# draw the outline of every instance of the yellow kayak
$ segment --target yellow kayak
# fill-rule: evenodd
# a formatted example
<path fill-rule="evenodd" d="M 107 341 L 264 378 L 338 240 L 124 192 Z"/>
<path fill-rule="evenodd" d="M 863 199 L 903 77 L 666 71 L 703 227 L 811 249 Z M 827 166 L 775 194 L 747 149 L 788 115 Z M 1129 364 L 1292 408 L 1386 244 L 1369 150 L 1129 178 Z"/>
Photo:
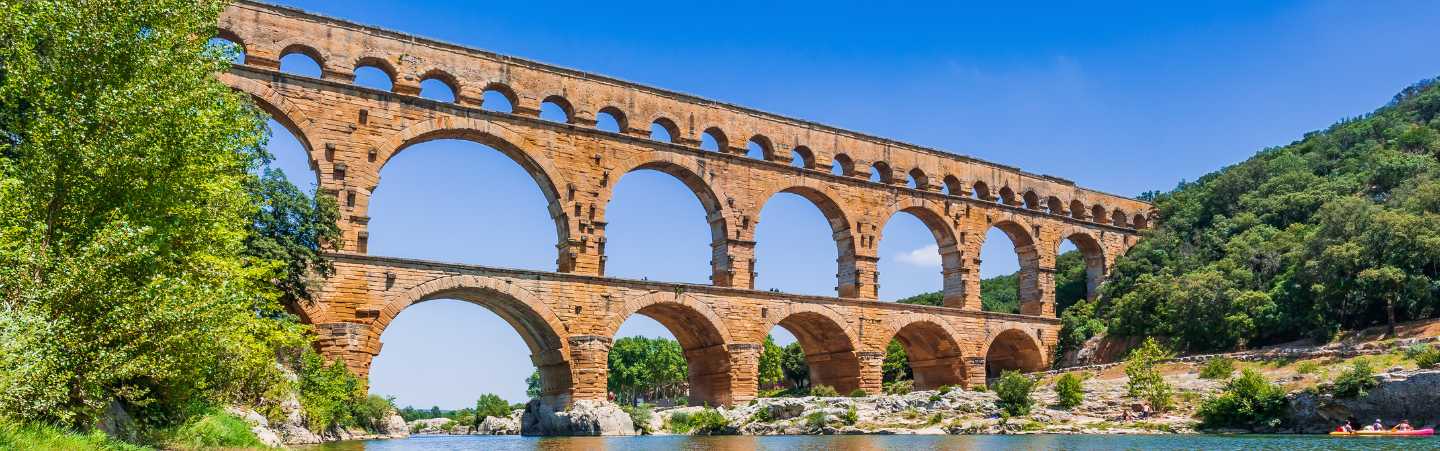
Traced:
<path fill-rule="evenodd" d="M 1380 431 L 1362 430 L 1358 430 L 1354 432 L 1330 432 L 1330 435 L 1343 436 L 1401 436 L 1424 435 L 1433 435 L 1433 429 L 1429 428 L 1407 431 L 1394 431 L 1384 430 Z"/>

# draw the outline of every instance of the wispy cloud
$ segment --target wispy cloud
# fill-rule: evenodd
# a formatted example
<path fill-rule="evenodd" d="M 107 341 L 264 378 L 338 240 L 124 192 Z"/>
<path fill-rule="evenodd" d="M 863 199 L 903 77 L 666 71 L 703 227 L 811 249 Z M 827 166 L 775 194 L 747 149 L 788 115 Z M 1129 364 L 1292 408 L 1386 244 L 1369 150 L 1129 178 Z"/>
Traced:
<path fill-rule="evenodd" d="M 938 252 L 938 245 L 931 244 L 909 252 L 903 253 L 898 253 L 894 256 L 897 260 L 923 267 L 940 267 L 942 263 L 941 257 Z"/>

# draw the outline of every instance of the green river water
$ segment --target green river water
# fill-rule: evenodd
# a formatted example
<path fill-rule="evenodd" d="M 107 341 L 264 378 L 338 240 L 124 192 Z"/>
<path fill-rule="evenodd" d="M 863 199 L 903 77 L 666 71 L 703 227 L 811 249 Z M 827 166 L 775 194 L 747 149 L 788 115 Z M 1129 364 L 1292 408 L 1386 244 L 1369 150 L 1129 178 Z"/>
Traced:
<path fill-rule="evenodd" d="M 795 450 L 806 451 L 851 451 L 874 450 L 916 451 L 927 450 L 998 451 L 1023 450 L 1129 451 L 1234 450 L 1326 450 L 1349 451 L 1431 450 L 1440 449 L 1440 438 L 1424 437 L 1334 437 L 1323 435 L 948 435 L 944 436 L 701 436 L 536 438 L 512 436 L 419 436 L 408 439 L 342 442 L 293 448 L 309 451 L 555 451 L 582 450 L 643 451 L 695 450 L 744 451 Z"/>

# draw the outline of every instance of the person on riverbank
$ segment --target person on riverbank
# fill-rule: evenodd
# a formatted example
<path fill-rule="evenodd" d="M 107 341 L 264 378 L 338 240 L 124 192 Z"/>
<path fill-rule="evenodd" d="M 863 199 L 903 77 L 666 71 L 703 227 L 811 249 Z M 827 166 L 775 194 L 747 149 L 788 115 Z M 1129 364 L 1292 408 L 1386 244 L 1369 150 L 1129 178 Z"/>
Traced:
<path fill-rule="evenodd" d="M 1127 422 L 1132 420 L 1134 419 L 1131 414 L 1131 410 L 1129 409 L 1124 409 L 1126 410 L 1122 410 L 1122 416 L 1121 421 Z"/>
<path fill-rule="evenodd" d="M 1149 419 L 1152 413 L 1152 406 L 1148 403 L 1144 403 L 1142 406 L 1141 419 Z"/>

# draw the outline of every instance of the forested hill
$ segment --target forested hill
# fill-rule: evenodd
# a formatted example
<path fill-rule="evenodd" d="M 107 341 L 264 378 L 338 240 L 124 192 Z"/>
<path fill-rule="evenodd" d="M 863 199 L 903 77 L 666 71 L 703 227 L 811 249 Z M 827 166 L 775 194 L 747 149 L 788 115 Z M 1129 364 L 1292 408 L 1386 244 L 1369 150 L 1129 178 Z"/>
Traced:
<path fill-rule="evenodd" d="M 1153 202 L 1159 220 L 1126 255 L 1115 260 L 1096 307 L 1083 304 L 1067 313 L 1064 341 L 1072 345 L 1105 325 L 1110 336 L 1158 335 L 1172 337 L 1177 350 L 1201 351 L 1264 345 L 1306 338 L 1327 341 L 1343 330 L 1439 315 L 1440 205 L 1440 117 L 1440 87 L 1432 78 L 1400 91 L 1391 103 L 1367 115 L 1343 121 L 1286 146 L 1266 149 L 1244 162 L 1214 172 L 1165 193 L 1148 193 L 1142 198 Z"/>
<path fill-rule="evenodd" d="M 1152 202 L 1159 219 L 1136 246 L 1115 261 L 1095 303 L 1084 302 L 1084 271 L 1077 255 L 1062 254 L 1057 261 L 1057 310 L 1062 312 L 1061 350 L 1073 349 L 1098 332 L 1116 336 L 1150 335 L 1171 338 L 1174 349 L 1194 352 L 1261 346 L 1311 337 L 1323 343 L 1342 330 L 1440 316 L 1440 155 L 1440 85 L 1431 79 L 1402 90 L 1391 103 L 1368 115 L 1343 121 L 1284 146 L 1266 149 L 1246 161 L 1179 185 L 1173 191 L 1144 193 L 1140 198 Z M 1016 310 L 1014 275 L 982 280 L 982 298 L 986 311 Z M 928 293 L 899 302 L 939 305 L 940 293 Z"/>

